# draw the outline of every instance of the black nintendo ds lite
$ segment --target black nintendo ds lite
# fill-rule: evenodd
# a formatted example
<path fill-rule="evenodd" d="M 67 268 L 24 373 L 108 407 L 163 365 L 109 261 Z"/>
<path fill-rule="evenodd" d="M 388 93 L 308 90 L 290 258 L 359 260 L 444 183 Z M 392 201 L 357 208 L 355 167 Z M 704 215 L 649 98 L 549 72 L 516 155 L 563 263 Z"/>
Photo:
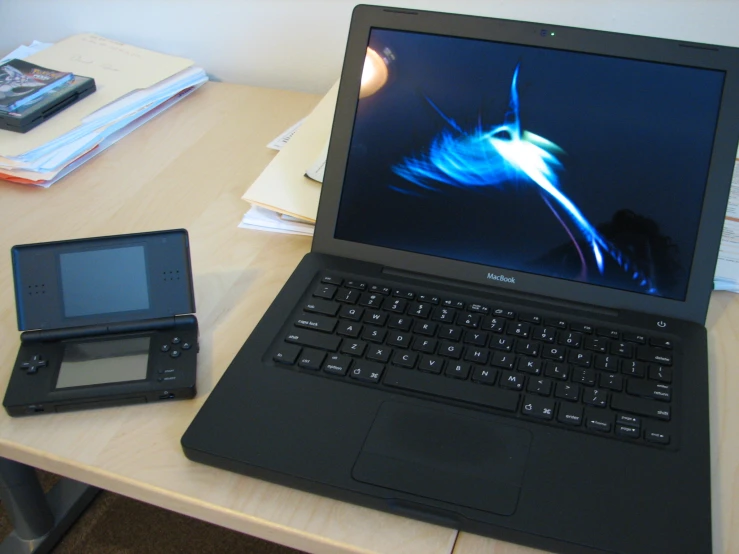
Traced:
<path fill-rule="evenodd" d="M 198 350 L 198 333 L 187 230 L 175 230 L 14 246 L 11 250 L 18 321 L 21 343 L 3 403 L 8 415 L 15 416 L 190 398 L 196 394 L 196 358 Z"/>

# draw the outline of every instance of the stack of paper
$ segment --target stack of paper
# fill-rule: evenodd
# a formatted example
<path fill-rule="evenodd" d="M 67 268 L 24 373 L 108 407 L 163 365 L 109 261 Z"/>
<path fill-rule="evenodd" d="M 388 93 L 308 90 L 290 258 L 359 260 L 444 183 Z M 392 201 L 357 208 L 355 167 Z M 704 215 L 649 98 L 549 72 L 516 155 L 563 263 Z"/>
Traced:
<path fill-rule="evenodd" d="M 312 235 L 316 217 L 326 156 L 338 89 L 338 81 L 307 117 L 271 142 L 268 147 L 279 147 L 279 152 L 241 198 L 254 205 L 243 217 L 239 227 Z"/>
<path fill-rule="evenodd" d="M 191 60 L 162 54 L 116 42 L 96 35 L 83 34 L 71 37 L 54 45 L 31 54 L 26 59 L 35 64 L 95 79 L 97 91 L 24 135 L 0 129 L 0 178 L 19 183 L 49 186 L 142 124 L 187 95 L 208 80 L 204 70 L 194 66 Z"/>

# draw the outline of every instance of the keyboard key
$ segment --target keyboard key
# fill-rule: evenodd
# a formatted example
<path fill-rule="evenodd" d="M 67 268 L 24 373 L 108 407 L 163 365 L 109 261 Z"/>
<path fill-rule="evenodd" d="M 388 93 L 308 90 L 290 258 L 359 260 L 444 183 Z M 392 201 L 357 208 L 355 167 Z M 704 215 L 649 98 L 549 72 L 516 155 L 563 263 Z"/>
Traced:
<path fill-rule="evenodd" d="M 645 431 L 645 439 L 649 442 L 665 445 L 669 444 L 670 440 L 670 435 L 663 433 L 655 431 Z"/>
<path fill-rule="evenodd" d="M 431 322 L 417 321 L 414 328 L 414 332 L 420 334 L 428 336 L 433 336 L 439 324 Z"/>
<path fill-rule="evenodd" d="M 516 342 L 516 347 L 515 352 L 522 354 L 532 357 L 537 357 L 541 348 L 541 343 L 519 339 Z"/>
<path fill-rule="evenodd" d="M 410 344 L 412 336 L 407 333 L 397 332 L 393 332 L 389 334 L 387 344 L 403 348 L 408 348 Z"/>
<path fill-rule="evenodd" d="M 486 315 L 490 313 L 490 307 L 485 305 L 474 303 L 473 303 L 468 306 L 469 310 L 473 312 L 480 313 Z"/>
<path fill-rule="evenodd" d="M 547 346 L 542 349 L 542 357 L 553 360 L 558 361 L 563 361 L 565 353 L 565 348 L 558 346 Z"/>
<path fill-rule="evenodd" d="M 569 373 L 569 366 L 565 364 L 550 362 L 546 362 L 545 365 L 544 375 L 553 378 L 561 380 L 567 380 Z"/>
<path fill-rule="evenodd" d="M 454 359 L 460 359 L 462 352 L 462 346 L 458 343 L 451 342 L 447 341 L 441 341 L 439 347 L 438 353 L 442 356 L 448 357 Z"/>
<path fill-rule="evenodd" d="M 545 319 L 545 325 L 558 328 L 561 329 L 567 329 L 568 326 L 566 321 L 558 319 L 552 319 L 549 318 Z"/>
<path fill-rule="evenodd" d="M 406 316 L 392 316 L 388 318 L 387 327 L 391 329 L 397 329 L 405 331 L 409 331 L 413 323 L 412 319 Z"/>
<path fill-rule="evenodd" d="M 672 354 L 664 350 L 660 349 L 641 347 L 637 348 L 637 359 L 643 361 L 666 366 L 672 366 Z"/>
<path fill-rule="evenodd" d="M 326 333 L 330 333 L 333 332 L 337 324 L 337 320 L 319 315 L 306 315 L 297 318 L 294 324 L 297 327 L 316 330 Z"/>
<path fill-rule="evenodd" d="M 597 407 L 604 408 L 607 406 L 608 398 L 608 393 L 606 390 L 594 388 L 586 389 L 583 395 L 583 403 Z"/>
<path fill-rule="evenodd" d="M 506 325 L 506 320 L 500 317 L 486 317 L 483 319 L 483 323 L 481 327 L 482 330 L 490 331 L 496 333 L 503 333 Z"/>
<path fill-rule="evenodd" d="M 339 313 L 339 317 L 345 319 L 349 319 L 355 321 L 360 321 L 364 312 L 364 309 L 349 305 L 345 305 L 341 307 Z"/>
<path fill-rule="evenodd" d="M 671 419 L 671 413 L 670 406 L 661 402 L 639 398 L 627 395 L 614 395 L 611 402 L 611 408 L 617 411 L 621 411 L 637 415 L 668 421 Z"/>
<path fill-rule="evenodd" d="M 607 328 L 597 328 L 597 335 L 603 337 L 609 338 L 611 339 L 618 340 L 621 334 L 616 330 L 611 329 Z"/>
<path fill-rule="evenodd" d="M 480 348 L 467 347 L 464 357 L 465 361 L 476 363 L 482 365 L 486 365 L 488 361 L 490 355 L 490 351 L 486 349 Z"/>
<path fill-rule="evenodd" d="M 524 372 L 534 375 L 540 375 L 542 371 L 543 362 L 537 359 L 528 357 L 522 357 L 519 361 L 518 370 Z"/>
<path fill-rule="evenodd" d="M 346 288 L 356 289 L 361 291 L 365 291 L 367 289 L 367 285 L 365 282 L 354 280 L 348 280 L 345 284 Z"/>
<path fill-rule="evenodd" d="M 365 314 L 362 322 L 380 326 L 384 326 L 388 318 L 388 314 L 380 312 L 373 310 L 368 310 Z"/>
<path fill-rule="evenodd" d="M 508 319 L 515 319 L 516 315 L 514 311 L 502 308 L 497 308 L 492 311 L 493 316 L 499 316 Z"/>
<path fill-rule="evenodd" d="M 328 284 L 322 284 L 317 287 L 313 294 L 313 296 L 329 300 L 333 299 L 338 287 Z"/>
<path fill-rule="evenodd" d="M 462 334 L 462 328 L 446 325 L 440 328 L 439 333 L 439 338 L 445 339 L 453 341 L 460 341 Z"/>
<path fill-rule="evenodd" d="M 522 338 L 528 338 L 531 330 L 531 327 L 529 323 L 521 322 L 510 325 L 506 334 L 516 336 Z"/>
<path fill-rule="evenodd" d="M 434 311 L 431 318 L 434 321 L 450 323 L 454 322 L 454 320 L 457 312 L 453 309 L 442 306 L 437 306 Z"/>
<path fill-rule="evenodd" d="M 360 297 L 360 292 L 357 290 L 344 288 L 340 289 L 336 296 L 337 301 L 349 304 L 356 304 Z"/>
<path fill-rule="evenodd" d="M 623 358 L 629 358 L 633 357 L 633 345 L 626 342 L 610 342 L 610 350 L 611 354 L 619 356 Z"/>
<path fill-rule="evenodd" d="M 592 354 L 588 352 L 576 351 L 569 351 L 568 361 L 574 365 L 582 367 L 590 367 L 592 362 Z"/>
<path fill-rule="evenodd" d="M 500 375 L 499 386 L 505 388 L 519 391 L 524 389 L 525 379 L 523 375 L 514 373 L 509 371 L 501 371 Z"/>
<path fill-rule="evenodd" d="M 490 341 L 489 347 L 499 350 L 506 351 L 511 351 L 513 344 L 513 339 L 507 337 L 493 336 Z"/>
<path fill-rule="evenodd" d="M 378 293 L 386 296 L 390 294 L 391 290 L 390 287 L 378 285 L 371 285 L 368 290 L 373 293 Z"/>
<path fill-rule="evenodd" d="M 628 381 L 626 389 L 627 393 L 633 395 L 668 402 L 671 400 L 671 386 L 663 383 L 656 383 L 648 381 L 634 380 L 633 379 Z"/>
<path fill-rule="evenodd" d="M 554 416 L 555 403 L 551 400 L 527 395 L 522 405 L 522 414 L 532 417 L 545 420 L 551 420 Z"/>
<path fill-rule="evenodd" d="M 336 354 L 329 354 L 323 366 L 323 371 L 329 373 L 342 376 L 346 374 L 353 360 L 347 356 Z"/>
<path fill-rule="evenodd" d="M 633 361 L 624 361 L 622 368 L 622 373 L 630 376 L 637 377 L 645 377 L 646 366 L 643 362 Z"/>
<path fill-rule="evenodd" d="M 616 424 L 615 433 L 620 436 L 637 439 L 640 437 L 640 433 L 639 429 L 633 427 L 625 426 L 627 425 Z"/>
<path fill-rule="evenodd" d="M 370 345 L 366 355 L 368 359 L 384 363 L 388 362 L 392 353 L 392 349 L 387 346 L 379 345 Z"/>
<path fill-rule="evenodd" d="M 601 338 L 586 337 L 584 341 L 584 348 L 588 350 L 600 353 L 606 353 L 608 348 L 608 343 L 607 339 Z"/>
<path fill-rule="evenodd" d="M 535 324 L 536 325 L 540 325 L 542 321 L 541 316 L 529 313 L 519 313 L 519 320 Z"/>
<path fill-rule="evenodd" d="M 481 316 L 479 314 L 465 313 L 458 316 L 457 323 L 460 325 L 471 328 L 478 328 L 480 324 L 481 320 Z"/>
<path fill-rule="evenodd" d="M 561 383 L 557 383 L 555 391 L 555 397 L 573 402 L 577 402 L 579 398 L 580 394 L 580 386 L 575 384 Z"/>
<path fill-rule="evenodd" d="M 407 301 L 403 299 L 399 298 L 388 298 L 383 301 L 382 309 L 388 311 L 401 314 L 404 313 L 407 306 Z"/>
<path fill-rule="evenodd" d="M 629 342 L 640 344 L 646 344 L 646 336 L 641 334 L 629 333 L 625 332 L 623 335 L 623 340 Z"/>
<path fill-rule="evenodd" d="M 453 379 L 441 379 L 437 376 L 418 371 L 410 371 L 400 368 L 388 367 L 384 381 L 386 386 L 423 393 L 431 395 L 502 410 L 516 413 L 518 406 L 519 394 L 496 388 L 481 387 L 474 383 Z"/>
<path fill-rule="evenodd" d="M 341 321 L 336 330 L 337 335 L 346 336 L 352 338 L 358 338 L 360 333 L 362 329 L 362 325 L 356 322 L 349 321 L 345 322 Z"/>
<path fill-rule="evenodd" d="M 532 335 L 532 338 L 543 342 L 551 344 L 555 342 L 556 336 L 556 330 L 552 327 L 544 327 L 535 329 Z"/>
<path fill-rule="evenodd" d="M 358 303 L 362 306 L 373 308 L 379 308 L 385 300 L 385 296 L 378 293 L 365 293 L 360 296 Z"/>
<path fill-rule="evenodd" d="M 418 302 L 423 302 L 438 305 L 440 301 L 439 297 L 425 294 L 421 294 L 416 297 Z"/>
<path fill-rule="evenodd" d="M 416 302 L 411 305 L 407 313 L 412 316 L 426 319 L 430 315 L 432 307 L 431 303 L 418 303 Z"/>
<path fill-rule="evenodd" d="M 469 330 L 464 335 L 464 342 L 468 344 L 472 344 L 478 346 L 484 346 L 487 344 L 488 334 L 472 330 Z"/>
<path fill-rule="evenodd" d="M 337 286 L 341 286 L 343 282 L 343 279 L 339 277 L 330 275 L 324 275 L 321 280 L 322 284 L 323 283 L 329 284 Z"/>
<path fill-rule="evenodd" d="M 575 323 L 571 323 L 570 326 L 570 330 L 581 333 L 586 334 L 592 334 L 594 331 L 594 327 L 589 324 Z"/>
<path fill-rule="evenodd" d="M 278 347 L 273 356 L 273 361 L 281 364 L 290 365 L 294 364 L 301 351 L 300 346 L 285 344 L 283 343 Z"/>
<path fill-rule="evenodd" d="M 315 299 L 308 302 L 303 308 L 304 312 L 316 313 L 326 315 L 335 316 L 339 310 L 340 306 L 338 304 L 319 299 Z"/>
<path fill-rule="evenodd" d="M 610 372 L 617 372 L 620 365 L 620 361 L 617 357 L 609 355 L 596 355 L 595 358 L 594 368 Z"/>
<path fill-rule="evenodd" d="M 419 370 L 431 373 L 439 374 L 442 370 L 445 363 L 443 359 L 437 357 L 427 356 L 422 356 L 421 361 L 419 365 Z"/>
<path fill-rule="evenodd" d="M 298 359 L 298 366 L 302 368 L 316 371 L 320 370 L 326 356 L 326 352 L 314 349 L 304 348 Z"/>
<path fill-rule="evenodd" d="M 336 351 L 341 341 L 341 337 L 325 334 L 317 331 L 296 329 L 288 334 L 285 340 L 287 342 L 329 351 Z"/>
<path fill-rule="evenodd" d="M 473 372 L 472 376 L 472 380 L 477 383 L 489 385 L 493 385 L 495 381 L 497 374 L 497 370 L 493 368 L 488 368 L 476 367 Z"/>
<path fill-rule="evenodd" d="M 552 386 L 552 382 L 546 379 L 540 378 L 529 378 L 528 382 L 527 391 L 533 393 L 544 396 L 548 396 L 551 394 Z"/>
<path fill-rule="evenodd" d="M 416 337 L 413 343 L 412 348 L 419 351 L 426 353 L 433 354 L 436 350 L 438 342 L 436 339 L 433 339 L 421 337 Z"/>
<path fill-rule="evenodd" d="M 356 340 L 345 340 L 341 347 L 341 353 L 348 354 L 353 356 L 360 357 L 363 355 L 367 345 L 364 341 Z"/>
<path fill-rule="evenodd" d="M 382 364 L 361 360 L 356 362 L 354 366 L 349 373 L 350 377 L 359 381 L 371 383 L 378 383 L 382 375 L 384 368 Z"/>
<path fill-rule="evenodd" d="M 641 427 L 641 418 L 635 416 L 624 414 L 618 414 L 616 417 L 616 424 L 618 424 L 633 427 L 637 429 Z"/>
<path fill-rule="evenodd" d="M 653 346 L 665 349 L 672 349 L 673 345 L 672 340 L 663 338 L 651 337 L 649 343 L 652 347 Z"/>
<path fill-rule="evenodd" d="M 581 425 L 583 417 L 583 407 L 575 404 L 560 403 L 557 419 L 560 423 L 573 426 L 577 426 Z"/>
<path fill-rule="evenodd" d="M 505 369 L 514 369 L 516 359 L 514 355 L 510 353 L 499 352 L 495 352 L 491 361 L 491 365 L 497 367 Z"/>
<path fill-rule="evenodd" d="M 394 297 L 402 298 L 408 300 L 414 300 L 415 298 L 415 293 L 404 289 L 396 289 L 392 292 Z"/>
<path fill-rule="evenodd" d="M 465 307 L 465 303 L 462 301 L 450 299 L 444 299 L 442 302 L 442 306 L 463 310 Z"/>
<path fill-rule="evenodd" d="M 369 326 L 369 325 L 365 327 L 361 337 L 362 339 L 367 341 L 379 343 L 383 342 L 388 331 L 379 327 Z"/>
<path fill-rule="evenodd" d="M 599 381 L 600 381 L 600 387 L 619 392 L 623 389 L 623 378 L 620 374 L 614 373 L 601 373 Z"/>
<path fill-rule="evenodd" d="M 666 383 L 672 383 L 672 368 L 664 367 L 656 365 L 649 365 L 649 378 L 651 379 L 660 381 Z"/>
<path fill-rule="evenodd" d="M 448 365 L 444 373 L 447 376 L 452 377 L 458 379 L 467 379 L 469 375 L 471 369 L 471 365 L 467 363 L 453 363 Z"/>
<path fill-rule="evenodd" d="M 582 334 L 575 332 L 561 332 L 559 335 L 559 344 L 567 346 L 571 348 L 579 348 L 582 342 L 583 338 Z"/>
<path fill-rule="evenodd" d="M 599 411 L 597 412 L 588 410 L 585 417 L 586 423 L 586 428 L 605 433 L 609 433 L 613 427 L 614 423 L 614 417 L 611 413 Z"/>
<path fill-rule="evenodd" d="M 576 383 L 584 384 L 588 386 L 592 386 L 595 385 L 595 372 L 591 369 L 577 368 L 573 369 L 572 376 L 572 381 Z"/>
<path fill-rule="evenodd" d="M 418 359 L 418 354 L 414 352 L 406 351 L 399 351 L 394 354 L 391 364 L 411 369 L 414 368 Z"/>

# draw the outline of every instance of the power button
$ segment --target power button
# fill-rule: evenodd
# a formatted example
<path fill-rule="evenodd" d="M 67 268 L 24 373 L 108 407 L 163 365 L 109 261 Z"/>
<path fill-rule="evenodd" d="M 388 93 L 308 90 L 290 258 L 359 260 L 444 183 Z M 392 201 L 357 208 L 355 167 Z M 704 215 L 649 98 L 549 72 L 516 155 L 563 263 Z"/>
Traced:
<path fill-rule="evenodd" d="M 667 325 L 667 324 L 665 321 L 661 320 L 658 321 L 657 322 L 657 326 L 661 328 L 665 328 Z"/>

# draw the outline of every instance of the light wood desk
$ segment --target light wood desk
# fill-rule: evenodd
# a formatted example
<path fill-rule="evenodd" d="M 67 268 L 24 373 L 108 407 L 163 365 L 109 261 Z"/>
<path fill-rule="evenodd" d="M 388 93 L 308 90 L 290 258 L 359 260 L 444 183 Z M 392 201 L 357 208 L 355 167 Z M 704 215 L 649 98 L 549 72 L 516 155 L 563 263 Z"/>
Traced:
<path fill-rule="evenodd" d="M 0 393 L 4 391 L 18 346 L 9 249 L 14 244 L 183 227 L 189 229 L 201 347 L 198 364 L 198 396 L 196 400 L 13 419 L 0 412 L 0 455 L 115 492 L 272 541 L 313 552 L 456 553 L 524 553 L 527 549 L 308 494 L 191 462 L 184 457 L 178 440 L 254 326 L 310 245 L 309 238 L 238 229 L 237 225 L 248 206 L 239 197 L 274 155 L 264 144 L 311 110 L 319 96 L 217 83 L 210 83 L 46 191 L 0 182 L 0 372 Z M 714 475 L 715 544 L 717 552 L 739 552 L 739 376 L 730 366 L 739 358 L 739 296 L 715 293 L 709 318 L 712 373 L 711 377 Z"/>

